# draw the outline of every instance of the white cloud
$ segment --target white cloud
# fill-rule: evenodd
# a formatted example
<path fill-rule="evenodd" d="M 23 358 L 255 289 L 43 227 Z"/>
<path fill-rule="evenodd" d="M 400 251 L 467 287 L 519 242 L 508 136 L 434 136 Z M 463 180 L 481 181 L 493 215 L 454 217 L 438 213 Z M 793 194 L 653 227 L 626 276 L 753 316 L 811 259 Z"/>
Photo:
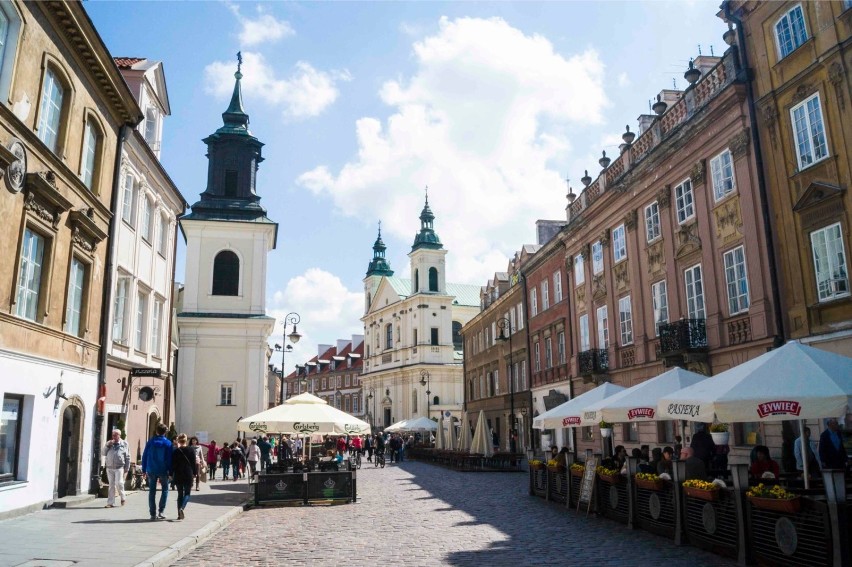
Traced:
<path fill-rule="evenodd" d="M 623 72 L 617 76 L 617 83 L 619 87 L 626 87 L 631 85 L 631 82 L 626 72 Z"/>
<path fill-rule="evenodd" d="M 430 203 L 437 217 L 435 228 L 450 252 L 450 281 L 478 283 L 504 268 L 509 255 L 534 237 L 534 221 L 538 218 L 564 218 L 565 197 L 564 169 L 577 167 L 571 139 L 583 140 L 585 127 L 601 122 L 607 101 L 603 85 L 603 64 L 593 49 L 567 56 L 555 52 L 552 44 L 541 35 L 527 35 L 500 19 L 442 18 L 437 32 L 412 45 L 417 68 L 412 76 L 386 82 L 379 92 L 382 101 L 394 110 L 386 121 L 364 116 L 355 123 L 359 154 L 335 173 L 323 164 L 302 174 L 297 182 L 315 194 L 327 195 L 344 214 L 372 219 L 383 218 L 385 230 L 408 241 L 419 228 L 418 216 L 423 202 L 423 186 L 430 185 Z M 405 266 L 393 266 L 402 273 Z"/>
<path fill-rule="evenodd" d="M 285 119 L 294 120 L 317 116 L 337 100 L 340 93 L 337 87 L 339 82 L 352 80 L 348 71 L 319 71 L 305 61 L 297 62 L 289 77 L 280 77 L 273 66 L 267 62 L 262 54 L 254 52 L 243 52 L 242 85 L 244 93 L 255 98 L 259 98 L 274 106 L 281 108 Z M 230 97 L 234 84 L 234 62 L 216 61 L 205 67 L 205 87 L 207 92 L 224 99 Z"/>
<path fill-rule="evenodd" d="M 240 29 L 238 36 L 241 47 L 249 47 L 267 43 L 272 43 L 296 33 L 287 21 L 281 20 L 266 12 L 263 6 L 257 6 L 257 17 L 252 19 L 241 14 L 239 6 L 229 2 L 228 6 L 240 24 Z"/>
<path fill-rule="evenodd" d="M 317 354 L 317 344 L 335 345 L 337 339 L 351 339 L 352 334 L 362 334 L 363 327 L 360 320 L 363 310 L 363 298 L 361 293 L 348 290 L 339 278 L 333 274 L 317 268 L 310 268 L 303 274 L 289 280 L 284 290 L 277 290 L 272 294 L 271 308 L 267 310 L 269 316 L 274 317 L 278 322 L 270 339 L 270 344 L 282 344 L 284 330 L 280 322 L 289 312 L 297 312 L 301 320 L 297 327 L 302 337 L 294 347 L 293 353 L 287 353 L 285 362 L 289 374 L 296 363 L 303 363 Z M 280 368 L 280 354 L 274 354 L 273 363 Z M 292 326 L 288 326 L 287 335 L 292 330 Z"/>

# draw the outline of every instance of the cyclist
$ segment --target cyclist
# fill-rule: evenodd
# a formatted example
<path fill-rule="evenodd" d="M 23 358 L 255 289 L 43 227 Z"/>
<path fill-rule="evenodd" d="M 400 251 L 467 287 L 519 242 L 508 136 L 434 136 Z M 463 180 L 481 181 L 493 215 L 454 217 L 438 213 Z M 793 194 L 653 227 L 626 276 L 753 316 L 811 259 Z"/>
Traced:
<path fill-rule="evenodd" d="M 383 465 L 384 460 L 385 448 L 385 442 L 384 438 L 381 434 L 377 434 L 375 440 L 375 455 L 376 463 L 378 466 L 380 459 Z"/>

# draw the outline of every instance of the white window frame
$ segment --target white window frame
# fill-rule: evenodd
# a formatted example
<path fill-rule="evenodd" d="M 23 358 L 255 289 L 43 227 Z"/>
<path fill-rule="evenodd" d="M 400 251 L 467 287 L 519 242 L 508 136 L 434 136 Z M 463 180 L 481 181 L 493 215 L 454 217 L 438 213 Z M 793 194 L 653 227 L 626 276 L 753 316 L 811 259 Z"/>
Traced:
<path fill-rule="evenodd" d="M 578 286 L 584 283 L 585 279 L 584 268 L 584 258 L 582 254 L 577 254 L 574 258 L 574 273 L 575 285 Z"/>
<path fill-rule="evenodd" d="M 75 257 L 72 257 L 69 273 L 68 284 L 65 319 L 65 332 L 75 336 L 80 336 L 82 313 L 86 280 L 86 275 L 87 265 Z"/>
<path fill-rule="evenodd" d="M 591 245 L 591 250 L 593 269 L 593 274 L 596 275 L 603 273 L 604 268 L 603 247 L 602 242 L 599 240 Z"/>
<path fill-rule="evenodd" d="M 734 315 L 748 311 L 750 303 L 746 259 L 743 245 L 737 247 L 722 254 L 726 278 L 726 286 L 729 311 L 729 315 Z"/>
<path fill-rule="evenodd" d="M 817 92 L 790 109 L 791 125 L 793 133 L 798 167 L 800 171 L 816 164 L 829 157 L 828 141 L 825 128 L 820 96 Z"/>
<path fill-rule="evenodd" d="M 100 136 L 97 128 L 91 119 L 85 122 L 83 143 L 81 155 L 81 168 L 80 177 L 84 184 L 89 190 L 94 191 L 95 172 L 97 164 L 97 155 Z"/>
<path fill-rule="evenodd" d="M 700 263 L 684 270 L 684 283 L 686 291 L 687 311 L 687 315 L 689 319 L 706 319 L 706 307 L 704 295 L 704 284 L 702 267 Z"/>
<path fill-rule="evenodd" d="M 621 345 L 626 346 L 633 343 L 632 311 L 631 296 L 628 295 L 619 299 L 619 318 Z"/>
<path fill-rule="evenodd" d="M 829 301 L 850 295 L 849 286 L 848 270 L 846 262 L 844 238 L 842 227 L 840 223 L 835 223 L 810 233 L 812 251 L 812 258 L 817 289 L 817 297 L 820 302 Z"/>
<path fill-rule="evenodd" d="M 537 288 L 533 288 L 530 292 L 531 314 L 534 318 L 538 313 L 538 307 Z"/>
<path fill-rule="evenodd" d="M 541 372 L 540 347 L 540 342 L 536 341 L 534 344 L 534 356 L 535 372 Z"/>
<path fill-rule="evenodd" d="M 517 306 L 517 312 L 518 312 L 517 316 L 518 330 L 524 329 L 525 321 L 523 314 L 523 304 L 519 303 Z"/>
<path fill-rule="evenodd" d="M 161 337 L 161 328 L 163 320 L 163 301 L 155 297 L 152 315 L 152 326 L 149 344 L 149 351 L 153 356 L 160 357 L 161 355 L 161 346 L 162 342 Z"/>
<path fill-rule="evenodd" d="M 19 40 L 21 33 L 22 21 L 20 15 L 12 2 L 0 2 L 0 12 L 4 16 L 5 22 L 5 29 L 2 33 L 2 46 L 0 46 L 0 98 L 7 100 L 11 98 L 9 94 L 10 93 L 11 81 L 15 65 L 16 57 L 19 45 Z"/>
<path fill-rule="evenodd" d="M 134 347 L 136 351 L 144 352 L 147 345 L 148 327 L 147 329 L 148 319 L 148 293 L 140 289 L 137 294 L 137 299 L 135 323 L 135 334 Z"/>
<path fill-rule="evenodd" d="M 135 227 L 135 216 L 134 216 L 136 200 L 136 183 L 133 175 L 129 171 L 125 177 L 122 199 L 122 220 L 132 227 Z"/>
<path fill-rule="evenodd" d="M 38 138 L 54 153 L 58 152 L 62 123 L 62 113 L 65 94 L 65 88 L 60 81 L 58 75 L 50 66 L 45 69 L 42 85 L 42 97 L 40 103 L 38 131 Z"/>
<path fill-rule="evenodd" d="M 170 223 L 168 218 L 164 215 L 160 215 L 159 232 L 159 252 L 162 257 L 168 257 L 168 245 L 170 237 Z"/>
<path fill-rule="evenodd" d="M 596 309 L 597 327 L 597 338 L 598 340 L 597 349 L 606 349 L 609 345 L 608 320 L 608 310 L 606 305 L 600 307 Z"/>
<path fill-rule="evenodd" d="M 552 349 L 552 337 L 545 337 L 545 368 L 547 369 L 552 368 L 553 364 Z"/>
<path fill-rule="evenodd" d="M 127 328 L 125 323 L 127 318 L 127 299 L 129 295 L 130 287 L 130 278 L 125 276 L 120 276 L 117 278 L 113 309 L 113 317 L 112 340 L 117 343 L 126 345 L 128 343 L 126 334 Z"/>
<path fill-rule="evenodd" d="M 39 306 L 42 288 L 42 277 L 45 270 L 45 256 L 48 246 L 47 238 L 28 227 L 25 229 L 20 252 L 18 280 L 16 288 L 16 316 L 35 321 L 39 319 Z"/>
<path fill-rule="evenodd" d="M 589 318 L 588 314 L 584 314 L 579 317 L 579 335 L 580 343 L 579 347 L 580 352 L 584 352 L 590 350 L 591 346 L 590 340 L 589 323 Z"/>
<path fill-rule="evenodd" d="M 541 284 L 542 294 L 542 311 L 546 311 L 549 307 L 549 283 L 547 279 L 544 279 Z"/>
<path fill-rule="evenodd" d="M 612 240 L 613 258 L 615 264 L 627 258 L 626 233 L 624 223 L 614 228 L 612 232 Z"/>
<path fill-rule="evenodd" d="M 563 298 L 562 282 L 561 277 L 561 270 L 559 270 L 553 274 L 554 290 L 554 304 L 561 302 Z"/>
<path fill-rule="evenodd" d="M 651 285 L 652 309 L 654 324 L 655 336 L 659 336 L 659 326 L 668 322 L 667 280 L 661 280 Z"/>
<path fill-rule="evenodd" d="M 220 393 L 219 406 L 231 406 L 235 405 L 233 396 L 235 388 L 235 383 L 220 383 Z"/>
<path fill-rule="evenodd" d="M 566 362 L 565 334 L 564 331 L 559 331 L 557 339 L 558 363 L 563 366 Z"/>
<path fill-rule="evenodd" d="M 661 226 L 658 201 L 654 201 L 645 207 L 644 212 L 646 236 L 646 241 L 650 243 L 658 239 L 661 235 Z"/>
<path fill-rule="evenodd" d="M 675 187 L 676 207 L 676 211 L 678 223 L 682 224 L 695 217 L 695 206 L 693 189 L 691 179 L 688 178 Z"/>
<path fill-rule="evenodd" d="M 154 203 L 149 199 L 147 195 L 143 195 L 141 227 L 140 226 L 143 240 L 150 245 L 153 240 L 153 218 L 155 214 L 154 207 Z"/>
<path fill-rule="evenodd" d="M 806 21 L 804 11 L 800 3 L 783 14 L 775 23 L 773 28 L 779 61 L 795 51 L 809 39 Z M 798 15 L 793 13 L 798 11 Z"/>
<path fill-rule="evenodd" d="M 714 201 L 718 202 L 736 190 L 733 157 L 729 149 L 725 150 L 710 160 L 711 177 L 714 195 Z"/>

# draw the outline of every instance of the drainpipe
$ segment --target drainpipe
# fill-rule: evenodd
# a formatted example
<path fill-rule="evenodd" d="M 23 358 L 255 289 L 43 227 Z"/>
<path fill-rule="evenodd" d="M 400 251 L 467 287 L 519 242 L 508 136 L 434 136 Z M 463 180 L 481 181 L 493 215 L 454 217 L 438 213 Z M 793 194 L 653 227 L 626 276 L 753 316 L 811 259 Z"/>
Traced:
<path fill-rule="evenodd" d="M 527 347 L 527 358 L 526 362 L 527 370 L 526 374 L 529 379 L 528 389 L 529 395 L 529 412 L 530 418 L 528 427 L 530 446 L 530 450 L 535 451 L 533 422 L 534 418 L 534 407 L 532 395 L 532 368 L 530 360 L 533 352 L 531 345 L 531 340 L 529 328 L 529 321 L 528 318 L 525 327 L 527 331 L 526 347 Z M 528 312 L 528 296 L 527 279 L 525 273 L 519 269 L 519 273 L 522 284 L 522 295 L 523 313 L 519 315 L 525 318 Z"/>
<path fill-rule="evenodd" d="M 166 347 L 167 351 L 167 370 L 164 378 L 164 382 L 170 381 L 168 391 L 170 395 L 168 399 L 165 399 L 164 410 L 165 423 L 171 422 L 170 400 L 174 399 L 176 405 L 176 378 L 173 374 L 177 369 L 176 360 L 173 370 L 172 363 L 172 354 L 171 349 L 174 317 L 172 315 L 175 299 L 176 290 L 174 285 L 176 272 L 176 257 L 179 226 L 179 222 L 185 214 L 187 204 L 181 197 L 181 205 L 183 210 L 180 214 L 176 215 L 176 220 L 173 237 L 172 266 L 172 273 L 170 283 L 171 287 L 168 307 L 169 323 L 167 336 L 168 340 Z M 175 351 L 175 359 L 177 356 L 177 351 Z"/>
<path fill-rule="evenodd" d="M 747 53 L 745 46 L 745 35 L 741 20 L 731 12 L 730 0 L 726 0 L 722 3 L 726 21 L 732 22 L 736 25 L 737 37 L 736 51 L 739 56 L 739 61 L 746 78 L 745 82 L 751 132 L 754 147 L 759 195 L 761 200 L 761 210 L 765 236 L 769 252 L 768 257 L 770 284 L 774 307 L 774 316 L 776 320 L 776 334 L 774 338 L 773 346 L 778 347 L 785 343 L 786 337 L 778 279 L 776 255 L 772 225 L 770 221 L 770 215 L 760 137 L 758 133 L 757 122 L 757 112 L 753 88 L 753 74 L 749 68 Z"/>
<path fill-rule="evenodd" d="M 136 125 L 128 122 L 120 127 L 117 141 L 112 189 L 110 201 L 110 216 L 108 232 L 109 236 L 107 244 L 102 297 L 100 326 L 99 330 L 100 344 L 98 359 L 98 382 L 97 386 L 91 454 L 90 482 L 89 493 L 97 495 L 100 487 L 100 448 L 105 416 L 103 414 L 102 405 L 100 400 L 106 396 L 106 386 L 108 335 L 109 326 L 111 319 L 111 291 L 113 280 L 113 258 L 116 238 L 114 232 L 116 224 L 116 210 L 120 188 L 121 177 L 120 173 L 123 148 L 130 131 Z"/>

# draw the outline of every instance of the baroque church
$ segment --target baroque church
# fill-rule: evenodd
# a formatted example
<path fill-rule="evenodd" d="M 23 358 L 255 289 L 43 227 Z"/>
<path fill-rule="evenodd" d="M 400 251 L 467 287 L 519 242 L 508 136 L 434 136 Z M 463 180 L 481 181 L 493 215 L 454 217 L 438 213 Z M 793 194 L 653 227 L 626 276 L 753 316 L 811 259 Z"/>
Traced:
<path fill-rule="evenodd" d="M 276 321 L 265 313 L 267 254 L 276 247 L 278 224 L 269 219 L 256 191 L 256 173 L 262 158 L 262 143 L 249 132 L 249 117 L 243 107 L 240 83 L 242 76 L 238 66 L 232 98 L 226 111 L 222 114 L 223 125 L 204 140 L 209 161 L 207 185 L 199 201 L 192 205 L 190 213 L 181 219 L 180 227 L 187 243 L 185 281 L 177 317 L 179 341 L 177 402 L 178 430 L 196 435 L 202 440 L 233 441 L 238 419 L 267 409 L 266 379 L 268 339 Z"/>
<path fill-rule="evenodd" d="M 463 405 L 463 365 L 461 329 L 480 309 L 479 286 L 447 283 L 446 272 L 446 251 L 434 229 L 435 216 L 430 208 L 427 193 L 425 205 L 420 215 L 420 230 L 415 237 L 409 256 L 410 278 L 396 277 L 386 257 L 386 247 L 379 232 L 373 247 L 373 255 L 364 280 L 365 307 L 363 317 L 365 342 L 362 381 L 368 420 L 374 427 L 380 429 L 400 420 L 426 416 L 437 420 L 442 414 L 445 420 L 459 421 Z"/>

